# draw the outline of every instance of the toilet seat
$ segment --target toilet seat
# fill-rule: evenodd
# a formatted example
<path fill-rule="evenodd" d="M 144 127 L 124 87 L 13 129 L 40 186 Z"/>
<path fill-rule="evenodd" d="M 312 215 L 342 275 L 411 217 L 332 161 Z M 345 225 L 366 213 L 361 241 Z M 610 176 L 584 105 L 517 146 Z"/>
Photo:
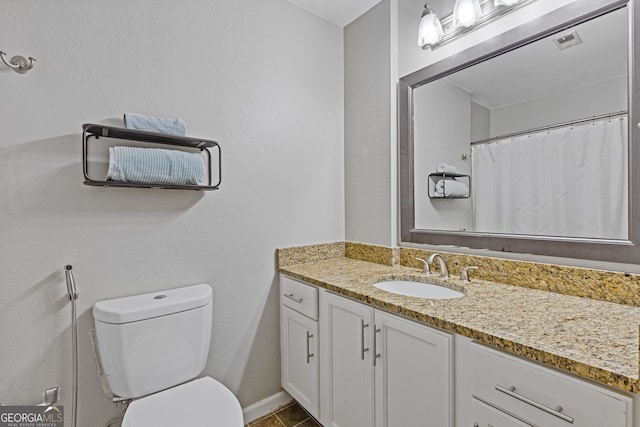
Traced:
<path fill-rule="evenodd" d="M 242 410 L 237 398 L 222 384 L 210 377 L 204 377 L 133 401 L 125 412 L 121 427 L 173 427 L 178 426 L 201 427 L 244 427 Z"/>

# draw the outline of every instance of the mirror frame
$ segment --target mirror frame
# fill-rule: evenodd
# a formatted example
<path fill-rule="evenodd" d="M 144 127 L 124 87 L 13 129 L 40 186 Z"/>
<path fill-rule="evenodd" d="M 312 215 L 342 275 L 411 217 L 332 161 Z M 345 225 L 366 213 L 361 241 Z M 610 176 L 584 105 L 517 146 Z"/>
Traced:
<path fill-rule="evenodd" d="M 640 164 L 640 129 L 640 91 L 636 92 L 636 88 L 640 88 L 640 63 L 634 68 L 635 57 L 640 58 L 640 43 L 633 43 L 640 30 L 640 0 L 611 0 L 603 4 L 602 0 L 579 0 L 571 3 L 461 52 L 401 78 L 398 85 L 399 149 L 400 243 L 409 243 L 468 248 L 624 263 L 640 263 L 640 167 L 633 167 Z M 460 231 L 446 231 L 415 228 L 413 110 L 413 89 L 463 69 L 533 42 L 555 33 L 618 9 L 628 5 L 629 27 L 628 63 L 629 75 L 628 85 L 629 161 L 629 239 L 623 240 L 504 234 Z"/>

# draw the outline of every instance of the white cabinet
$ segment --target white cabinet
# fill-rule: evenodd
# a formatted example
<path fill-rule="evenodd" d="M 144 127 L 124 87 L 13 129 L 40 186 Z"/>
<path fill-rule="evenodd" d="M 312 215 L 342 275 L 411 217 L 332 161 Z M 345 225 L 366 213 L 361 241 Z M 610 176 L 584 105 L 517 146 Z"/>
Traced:
<path fill-rule="evenodd" d="M 427 427 L 447 427 L 452 425 L 452 335 L 372 308 L 366 305 L 326 292 L 320 292 L 321 373 L 321 411 L 322 421 L 325 426 L 342 427 L 394 427 L 398 426 Z"/>
<path fill-rule="evenodd" d="M 281 379 L 282 387 L 302 406 L 315 418 L 319 418 L 319 380 L 317 304 L 317 289 L 281 275 Z"/>
<path fill-rule="evenodd" d="M 632 399 L 628 396 L 533 363 L 474 343 L 471 347 L 473 370 L 473 381 L 472 385 L 473 401 L 472 415 L 474 422 L 481 426 L 491 425 L 497 427 L 532 425 L 551 427 L 630 427 L 632 423 Z M 494 409 L 494 418 L 502 413 L 503 417 L 491 424 L 487 424 L 487 408 L 477 404 L 478 400 Z M 505 412 L 513 417 L 506 417 Z"/>
<path fill-rule="evenodd" d="M 320 323 L 321 391 L 321 421 L 325 427 L 372 427 L 374 423 L 374 396 L 372 335 L 373 325 L 373 308 L 326 292 L 320 292 Z"/>
<path fill-rule="evenodd" d="M 375 326 L 378 331 L 375 348 L 380 356 L 376 361 L 375 372 L 376 414 L 376 427 L 418 426 L 431 427 L 443 427 L 452 426 L 453 412 L 453 374 L 452 357 L 453 335 L 380 311 L 375 309 Z"/>
<path fill-rule="evenodd" d="M 318 376 L 317 339 L 318 335 L 317 322 L 313 321 L 286 307 L 283 307 L 281 321 L 282 339 L 282 386 L 302 406 L 313 416 L 317 418 L 319 414 L 318 409 L 319 395 Z"/>
<path fill-rule="evenodd" d="M 282 305 L 287 306 L 313 320 L 318 320 L 318 290 L 315 286 L 308 285 L 298 281 L 282 275 L 280 281 L 281 297 Z"/>

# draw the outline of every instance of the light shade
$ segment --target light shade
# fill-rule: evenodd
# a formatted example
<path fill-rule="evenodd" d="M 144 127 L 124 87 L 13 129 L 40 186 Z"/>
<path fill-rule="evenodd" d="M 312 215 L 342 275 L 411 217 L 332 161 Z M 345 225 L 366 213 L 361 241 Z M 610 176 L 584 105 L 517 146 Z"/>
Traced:
<path fill-rule="evenodd" d="M 423 49 L 430 45 L 434 45 L 442 39 L 444 33 L 442 25 L 440 20 L 432 10 L 429 5 L 426 5 L 422 15 L 419 27 L 418 42 L 419 46 L 423 48 Z"/>
<path fill-rule="evenodd" d="M 453 21 L 454 27 L 469 27 L 475 24 L 482 15 L 481 7 L 478 0 L 456 0 L 453 13 Z"/>
<path fill-rule="evenodd" d="M 511 6 L 519 2 L 521 0 L 494 0 L 494 5 L 495 7 L 502 6 Z"/>

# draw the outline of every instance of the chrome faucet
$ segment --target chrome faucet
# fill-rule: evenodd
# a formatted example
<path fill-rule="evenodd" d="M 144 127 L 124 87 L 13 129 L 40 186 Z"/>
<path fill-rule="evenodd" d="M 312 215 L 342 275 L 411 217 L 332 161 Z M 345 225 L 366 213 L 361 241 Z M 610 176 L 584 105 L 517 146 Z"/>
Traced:
<path fill-rule="evenodd" d="M 463 268 L 461 271 L 460 280 L 466 283 L 470 282 L 469 273 L 470 270 L 477 270 L 480 268 L 476 266 L 470 266 Z"/>
<path fill-rule="evenodd" d="M 435 260 L 437 259 L 439 263 L 439 267 L 440 273 L 439 277 L 446 279 L 449 277 L 448 270 L 446 263 L 444 259 L 441 254 L 437 253 L 432 253 L 427 260 L 428 265 L 432 265 Z"/>
<path fill-rule="evenodd" d="M 432 274 L 430 271 L 430 267 L 429 262 L 421 258 L 414 258 L 417 260 L 423 263 L 423 274 L 428 275 Z"/>

